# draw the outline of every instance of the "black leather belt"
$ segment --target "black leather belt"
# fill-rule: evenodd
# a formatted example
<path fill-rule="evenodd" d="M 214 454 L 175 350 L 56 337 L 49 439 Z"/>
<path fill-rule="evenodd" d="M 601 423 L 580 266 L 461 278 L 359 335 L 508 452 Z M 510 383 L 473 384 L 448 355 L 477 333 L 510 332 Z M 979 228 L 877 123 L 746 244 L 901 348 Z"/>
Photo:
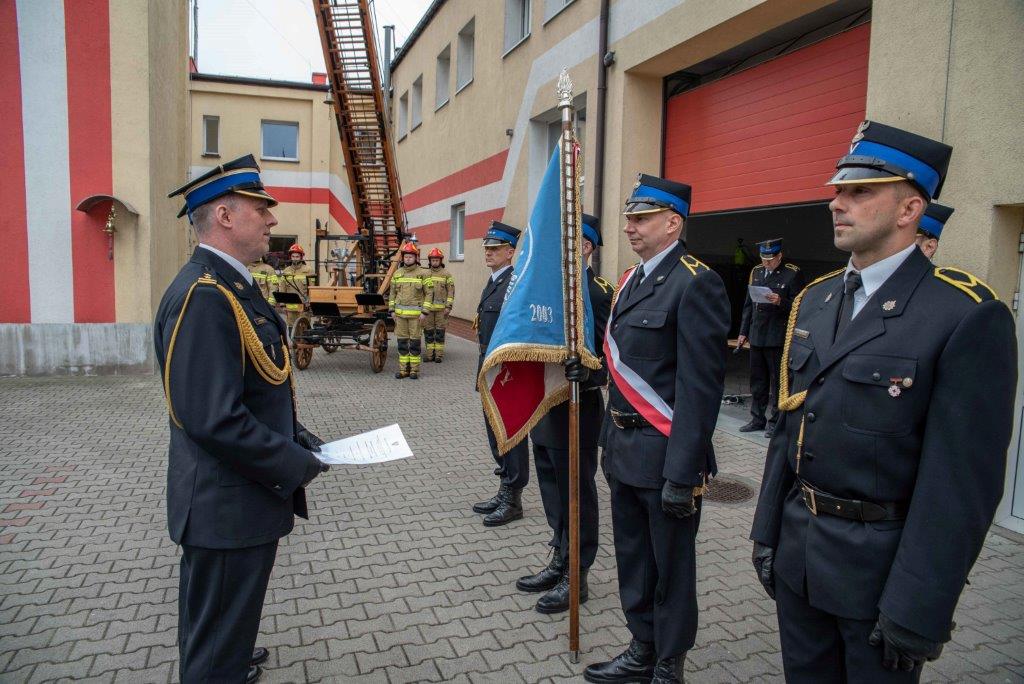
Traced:
<path fill-rule="evenodd" d="M 626 413 L 611 409 L 610 412 L 613 424 L 620 429 L 635 428 L 640 428 L 652 425 L 651 423 L 639 413 Z"/>
<path fill-rule="evenodd" d="M 826 514 L 838 517 L 866 522 L 901 520 L 905 519 L 909 508 L 908 504 L 904 502 L 881 503 L 839 498 L 820 491 L 800 480 L 798 484 L 801 491 L 803 502 L 813 515 Z"/>

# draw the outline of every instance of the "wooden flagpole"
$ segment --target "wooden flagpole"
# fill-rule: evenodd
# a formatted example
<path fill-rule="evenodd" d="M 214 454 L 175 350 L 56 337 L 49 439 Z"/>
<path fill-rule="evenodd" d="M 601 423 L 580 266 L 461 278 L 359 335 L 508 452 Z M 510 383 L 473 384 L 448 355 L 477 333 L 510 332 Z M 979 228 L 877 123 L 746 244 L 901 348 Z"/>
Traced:
<path fill-rule="evenodd" d="M 578 361 L 580 357 L 580 340 L 577 332 L 580 310 L 581 241 L 578 209 L 576 156 L 574 128 L 574 108 L 572 102 L 573 83 L 563 68 L 557 83 L 558 106 L 561 111 L 562 133 L 560 141 L 561 149 L 562 247 L 565 302 L 565 335 L 570 358 Z M 569 410 L 569 555 L 570 602 L 569 607 L 569 646 L 571 663 L 579 663 L 579 595 L 580 583 L 579 500 L 579 442 L 580 388 L 578 382 L 571 382 Z"/>

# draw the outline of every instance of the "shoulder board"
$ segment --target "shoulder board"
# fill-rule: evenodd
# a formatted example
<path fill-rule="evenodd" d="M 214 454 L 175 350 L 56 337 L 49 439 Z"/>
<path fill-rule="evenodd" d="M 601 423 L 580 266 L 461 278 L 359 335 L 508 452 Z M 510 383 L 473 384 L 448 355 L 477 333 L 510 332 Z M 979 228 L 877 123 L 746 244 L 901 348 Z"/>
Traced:
<path fill-rule="evenodd" d="M 706 264 L 691 255 L 686 254 L 681 256 L 679 260 L 691 273 L 693 275 L 697 275 L 697 271 L 705 271 L 710 269 Z"/>
<path fill-rule="evenodd" d="M 960 290 L 977 303 L 997 299 L 996 293 L 985 283 L 972 274 L 954 267 L 936 267 L 933 272 L 934 277 Z"/>
<path fill-rule="evenodd" d="M 797 265 L 788 262 L 784 264 L 785 267 L 790 269 L 794 271 L 800 271 L 800 269 Z"/>
<path fill-rule="evenodd" d="M 808 290 L 815 285 L 845 273 L 846 267 L 844 267 L 828 273 L 824 275 L 817 278 L 808 284 L 804 291 Z"/>
<path fill-rule="evenodd" d="M 759 269 L 763 269 L 763 265 L 756 265 L 751 269 L 748 280 L 748 284 L 753 284 L 753 280 L 755 276 L 756 271 Z"/>
<path fill-rule="evenodd" d="M 607 293 L 611 290 L 614 290 L 613 286 L 606 280 L 599 276 L 594 276 L 594 282 L 601 288 L 603 292 Z"/>
<path fill-rule="evenodd" d="M 205 273 L 197 279 L 197 284 L 210 285 L 216 285 L 217 281 L 213 275 L 209 273 Z"/>

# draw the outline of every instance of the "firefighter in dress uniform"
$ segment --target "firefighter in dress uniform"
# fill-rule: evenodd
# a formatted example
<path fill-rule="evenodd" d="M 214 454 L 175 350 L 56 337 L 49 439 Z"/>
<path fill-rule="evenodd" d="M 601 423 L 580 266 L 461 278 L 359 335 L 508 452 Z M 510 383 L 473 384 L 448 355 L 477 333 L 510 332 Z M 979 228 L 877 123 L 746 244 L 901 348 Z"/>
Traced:
<path fill-rule="evenodd" d="M 514 251 L 521 233 L 519 229 L 493 220 L 483 240 L 485 263 L 492 272 L 482 291 L 475 323 L 478 332 L 479 356 L 477 371 L 474 377 L 474 387 L 499 316 L 512 275 Z M 493 497 L 472 505 L 473 512 L 484 514 L 483 525 L 490 527 L 501 526 L 522 518 L 523 514 L 521 495 L 529 480 L 529 446 L 525 439 L 512 448 L 503 456 L 499 455 L 495 436 L 485 415 L 484 420 L 491 453 L 497 465 L 493 473 L 501 478 L 498 490 Z"/>
<path fill-rule="evenodd" d="M 443 361 L 445 346 L 445 332 L 448 318 L 453 308 L 455 291 L 455 280 L 444 266 L 444 252 L 435 246 L 428 254 L 429 277 L 428 282 L 431 288 L 431 297 L 427 304 L 426 321 L 424 328 L 424 338 L 426 342 L 427 360 L 439 363 Z"/>
<path fill-rule="evenodd" d="M 413 242 L 405 242 L 400 249 L 402 264 L 393 275 L 389 290 L 389 309 L 395 319 L 395 330 L 399 359 L 399 369 L 395 375 L 396 379 L 418 379 L 421 362 L 421 326 L 426 319 L 427 306 L 431 296 L 431 289 L 428 272 L 419 265 L 419 249 Z"/>
<path fill-rule="evenodd" d="M 916 244 L 929 259 L 933 259 L 938 248 L 940 236 L 945 224 L 953 213 L 955 209 L 931 201 L 926 208 L 921 220 L 916 237 Z"/>
<path fill-rule="evenodd" d="M 547 592 L 537 602 L 536 611 L 547 614 L 563 612 L 569 608 L 569 567 L 568 563 L 569 505 L 569 463 L 568 402 L 563 402 L 550 410 L 530 432 L 538 484 L 547 521 L 552 531 L 551 547 L 553 552 L 548 566 L 536 574 L 521 578 L 515 583 L 518 590 L 529 592 Z M 595 478 L 598 465 L 598 440 L 604 412 L 604 404 L 601 390 L 607 383 L 607 371 L 591 372 L 578 362 L 567 366 L 567 378 L 580 380 L 580 500 L 580 603 L 588 600 L 587 572 L 594 561 L 598 547 L 598 505 Z M 586 272 L 590 300 L 594 318 L 594 350 L 602 358 L 603 339 L 614 287 L 594 273 L 588 264 Z M 594 250 L 602 244 L 599 221 L 595 216 L 583 214 L 583 255 L 587 265 Z"/>
<path fill-rule="evenodd" d="M 793 300 L 805 284 L 804 275 L 797 265 L 784 260 L 782 238 L 758 242 L 761 263 L 751 270 L 748 285 L 767 287 L 772 290 L 769 303 L 753 303 L 748 288 L 745 298 L 739 335 L 737 341 L 740 347 L 749 339 L 750 353 L 751 421 L 740 428 L 741 433 L 765 430 L 765 437 L 771 437 L 777 420 L 777 405 L 779 367 L 788 316 Z"/>
<path fill-rule="evenodd" d="M 811 283 L 794 303 L 789 322 L 780 383 L 780 421 L 769 448 L 752 530 L 754 567 L 759 580 L 776 602 L 785 672 L 789 682 L 918 682 L 924 661 L 937 658 L 953 627 L 953 613 L 1003 494 L 1006 454 L 1012 427 L 1017 362 L 1013 316 L 984 283 L 959 269 L 935 267 L 914 243 L 926 206 L 941 191 L 952 149 L 943 143 L 875 122 L 864 121 L 831 181 L 836 193 L 831 205 L 836 248 L 852 253 L 848 265 Z"/>
<path fill-rule="evenodd" d="M 626 223 L 624 230 L 641 263 L 627 271 L 619 285 L 605 341 L 607 365 L 611 376 L 608 405 L 602 432 L 603 468 L 610 485 L 614 538 L 621 603 L 632 638 L 627 650 L 612 660 L 587 667 L 583 676 L 590 682 L 681 681 L 686 651 L 694 645 L 697 626 L 695 541 L 704 485 L 717 472 L 712 437 L 723 394 L 728 331 L 731 313 L 725 286 L 719 275 L 686 251 L 684 225 L 690 206 L 690 186 L 642 174 L 625 206 Z"/>
<path fill-rule="evenodd" d="M 178 624 L 181 682 L 256 682 L 268 649 L 254 649 L 266 590 L 279 540 L 292 530 L 295 515 L 308 518 L 305 486 L 326 468 L 313 453 L 323 442 L 297 422 L 285 326 L 244 266 L 268 251 L 270 231 L 277 221 L 269 209 L 278 204 L 265 190 L 252 154 L 219 166 L 170 194 L 185 194 L 185 208 L 200 244 L 165 292 L 154 321 L 155 346 L 169 413 L 170 444 L 168 462 L 167 519 L 171 539 L 181 547 Z"/>

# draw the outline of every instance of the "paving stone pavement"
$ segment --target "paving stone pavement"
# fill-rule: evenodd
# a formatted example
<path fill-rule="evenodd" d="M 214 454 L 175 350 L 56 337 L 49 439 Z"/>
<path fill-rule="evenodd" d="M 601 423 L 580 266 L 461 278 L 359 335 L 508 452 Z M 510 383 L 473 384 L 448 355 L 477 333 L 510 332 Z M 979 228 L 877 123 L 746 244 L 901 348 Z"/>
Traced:
<path fill-rule="evenodd" d="M 477 348 L 466 340 L 452 339 L 445 364 L 426 364 L 420 382 L 393 380 L 393 358 L 384 374 L 372 375 L 364 352 L 315 353 L 311 368 L 298 374 L 300 417 L 316 433 L 330 439 L 396 422 L 402 423 L 416 456 L 370 468 L 336 467 L 311 486 L 312 520 L 300 523 L 281 545 L 266 602 L 259 643 L 271 648 L 265 682 L 339 681 L 400 682 L 422 681 L 499 682 L 580 681 L 583 665 L 618 654 L 629 638 L 618 605 L 607 487 L 600 476 L 602 546 L 591 574 L 591 599 L 582 607 L 582 662 L 573 665 L 566 655 L 567 616 L 544 616 L 531 609 L 537 597 L 516 592 L 514 580 L 545 565 L 548 534 L 535 484 L 525 491 L 526 519 L 501 529 L 486 529 L 468 507 L 495 489 L 477 394 L 471 388 Z M 0 680 L 8 683 L 79 679 L 100 682 L 169 682 L 177 679 L 175 636 L 179 552 L 166 536 L 164 502 L 167 420 L 157 377 L 0 379 L 0 617 Z M 706 505 L 697 546 L 701 628 L 687 663 L 689 679 L 696 682 L 780 681 L 781 665 L 773 604 L 760 590 L 749 567 L 752 503 Z M 925 669 L 925 681 L 1024 682 L 1024 543 L 1010 535 L 992 533 L 955 615 L 959 626 L 940 660 Z M 734 432 L 743 419 L 723 414 L 715 440 L 722 471 L 758 485 L 766 441 Z"/>

